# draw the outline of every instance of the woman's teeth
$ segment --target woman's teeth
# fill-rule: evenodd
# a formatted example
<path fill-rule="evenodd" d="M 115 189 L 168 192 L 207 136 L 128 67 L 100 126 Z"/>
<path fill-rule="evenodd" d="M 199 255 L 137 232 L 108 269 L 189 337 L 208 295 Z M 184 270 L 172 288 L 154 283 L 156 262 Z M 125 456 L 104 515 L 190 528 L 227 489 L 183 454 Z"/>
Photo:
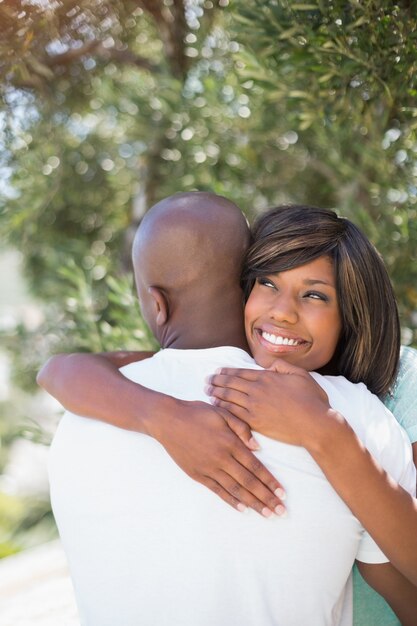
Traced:
<path fill-rule="evenodd" d="M 284 345 L 295 346 L 299 345 L 300 342 L 294 339 L 291 339 L 287 337 L 284 337 L 265 332 L 262 332 L 261 335 L 266 341 L 275 345 Z"/>

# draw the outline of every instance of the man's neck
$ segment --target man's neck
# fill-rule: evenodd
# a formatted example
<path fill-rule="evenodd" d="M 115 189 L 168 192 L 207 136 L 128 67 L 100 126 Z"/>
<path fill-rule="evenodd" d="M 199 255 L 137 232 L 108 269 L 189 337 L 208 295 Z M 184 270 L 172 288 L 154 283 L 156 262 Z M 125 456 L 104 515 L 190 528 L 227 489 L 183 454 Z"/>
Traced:
<path fill-rule="evenodd" d="M 183 350 L 187 349 L 191 350 L 204 349 L 227 346 L 234 347 L 241 349 L 249 353 L 249 348 L 246 340 L 238 341 L 232 341 L 228 340 L 220 341 L 201 341 L 181 339 L 182 340 L 177 339 L 170 342 L 164 343 L 163 348 L 181 349 Z"/>
<path fill-rule="evenodd" d="M 202 303 L 201 298 L 197 307 L 194 301 L 187 302 L 181 301 L 181 306 L 173 306 L 173 312 L 166 325 L 162 330 L 159 340 L 162 346 L 166 348 L 189 349 L 203 349 L 224 346 L 230 346 L 240 348 L 247 351 L 249 350 L 245 335 L 243 314 L 242 293 L 237 289 L 228 291 L 223 297 L 208 297 L 206 302 Z"/>
<path fill-rule="evenodd" d="M 206 324 L 199 324 L 194 321 L 192 325 L 188 324 L 184 324 L 182 328 L 177 325 L 174 327 L 165 328 L 163 333 L 159 340 L 162 348 L 187 349 L 204 349 L 225 346 L 230 346 L 239 348 L 248 352 L 249 348 L 246 339 L 242 322 L 227 324 L 227 321 L 221 322 L 213 326 L 212 319 L 210 325 Z"/>
<path fill-rule="evenodd" d="M 242 349 L 248 352 L 249 350 L 247 342 L 244 334 L 240 335 L 236 334 L 224 334 L 210 335 L 206 333 L 201 333 L 196 336 L 190 333 L 184 334 L 173 333 L 167 333 L 163 339 L 161 337 L 161 347 L 165 348 L 182 349 L 205 349 L 224 346 L 230 346 Z"/>

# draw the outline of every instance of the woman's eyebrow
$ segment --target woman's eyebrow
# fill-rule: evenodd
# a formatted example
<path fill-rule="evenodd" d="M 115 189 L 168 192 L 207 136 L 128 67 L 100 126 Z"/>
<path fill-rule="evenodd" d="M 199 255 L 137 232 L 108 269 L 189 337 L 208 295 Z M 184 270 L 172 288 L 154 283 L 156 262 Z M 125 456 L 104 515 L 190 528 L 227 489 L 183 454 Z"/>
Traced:
<path fill-rule="evenodd" d="M 309 285 L 322 284 L 330 287 L 335 288 L 335 286 L 334 282 L 330 282 L 320 279 L 307 279 L 303 280 L 303 282 L 304 284 Z"/>

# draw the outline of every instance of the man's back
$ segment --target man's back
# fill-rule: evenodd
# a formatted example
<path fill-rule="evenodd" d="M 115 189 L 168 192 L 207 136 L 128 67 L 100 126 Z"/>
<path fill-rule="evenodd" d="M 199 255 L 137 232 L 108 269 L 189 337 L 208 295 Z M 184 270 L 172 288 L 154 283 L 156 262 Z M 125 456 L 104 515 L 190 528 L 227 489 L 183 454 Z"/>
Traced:
<path fill-rule="evenodd" d="M 144 435 L 124 431 L 101 423 L 67 414 L 61 422 L 51 450 L 50 471 L 52 504 L 72 573 L 83 625 L 90 626 L 166 626 L 176 624 L 183 626 L 258 626 L 314 624 L 338 624 L 346 581 L 359 550 L 364 560 L 385 561 L 369 537 L 362 541 L 363 529 L 329 484 L 320 469 L 304 449 L 279 443 L 257 435 L 261 447 L 259 458 L 283 483 L 287 492 L 288 517 L 266 519 L 251 511 L 242 514 L 229 507 L 206 488 L 193 481 L 178 468 L 159 443 Z M 123 374 L 141 384 L 186 400 L 207 400 L 204 391 L 205 377 L 220 366 L 257 367 L 243 350 L 228 347 L 205 350 L 163 350 L 151 359 L 122 368 Z M 341 411 L 361 437 L 372 446 L 372 433 L 378 411 L 363 385 L 352 385 L 343 379 L 317 377 L 329 395 L 332 405 Z M 389 459 L 387 468 L 399 480 L 406 461 L 401 457 L 401 436 L 393 420 L 381 414 L 381 422 L 391 434 L 389 444 L 400 456 L 395 460 Z M 374 450 L 380 460 L 384 461 L 385 447 L 377 444 Z M 350 618 L 348 610 L 344 616 L 348 625 Z"/>

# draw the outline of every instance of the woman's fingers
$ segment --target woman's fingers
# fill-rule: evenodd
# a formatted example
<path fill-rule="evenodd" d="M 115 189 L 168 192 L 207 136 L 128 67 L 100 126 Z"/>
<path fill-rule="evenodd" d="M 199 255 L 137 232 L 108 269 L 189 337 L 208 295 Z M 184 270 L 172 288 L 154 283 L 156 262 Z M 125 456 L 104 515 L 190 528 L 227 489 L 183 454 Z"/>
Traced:
<path fill-rule="evenodd" d="M 244 421 L 243 422 L 239 415 L 235 415 L 228 411 L 221 411 L 222 414 L 226 422 L 231 429 L 250 450 L 257 450 L 260 448 L 259 444 L 253 436 L 250 426 Z M 231 405 L 233 409 L 237 409 L 237 411 L 241 416 L 246 415 L 246 411 L 234 405 Z"/>
<path fill-rule="evenodd" d="M 234 496 L 229 493 L 222 485 L 210 477 L 206 476 L 201 478 L 199 482 L 208 488 L 212 491 L 229 505 L 241 512 L 245 511 L 248 507 L 241 502 Z"/>
<path fill-rule="evenodd" d="M 242 445 L 240 439 L 231 445 L 228 455 L 215 471 L 211 470 L 197 479 L 206 484 L 206 479 L 210 479 L 211 489 L 230 504 L 236 508 L 238 503 L 253 509 L 267 518 L 273 514 L 282 515 L 286 511 L 283 502 L 285 495 L 285 491 L 281 484 L 252 452 Z M 238 420 L 231 419 L 237 429 Z M 224 490 L 230 495 L 225 497 Z M 213 484 L 217 483 L 218 487 Z"/>
<path fill-rule="evenodd" d="M 216 409 L 217 410 L 222 409 L 224 414 L 225 413 L 234 417 L 247 425 L 250 430 L 253 427 L 251 423 L 253 421 L 253 417 L 249 411 L 245 408 L 237 404 L 223 400 L 219 397 L 213 398 L 213 403 Z M 245 441 L 240 437 L 239 433 L 236 433 L 243 441 L 247 445 Z M 225 421 L 229 423 L 227 418 L 225 416 Z M 234 428 L 231 427 L 234 432 L 236 432 Z"/>
<path fill-rule="evenodd" d="M 221 368 L 215 372 L 214 376 L 220 375 L 225 376 L 229 376 L 235 378 L 239 378 L 243 380 L 252 381 L 257 380 L 260 372 L 264 370 L 251 369 L 231 368 Z"/>
<path fill-rule="evenodd" d="M 270 509 L 261 502 L 255 498 L 248 492 L 245 494 L 243 489 L 231 479 L 230 481 L 226 474 L 223 480 L 228 484 L 228 488 L 231 492 L 238 493 L 241 499 L 237 498 L 218 482 L 209 477 L 204 477 L 201 482 L 229 505 L 241 512 L 245 512 L 250 507 L 264 517 L 268 518 L 276 515 L 281 517 L 285 515 L 286 510 L 284 506 L 279 504 L 275 507 L 275 510 Z M 245 504 L 241 501 L 244 500 Z"/>
<path fill-rule="evenodd" d="M 225 382 L 223 384 L 224 386 L 215 385 L 210 385 L 206 387 L 206 392 L 209 397 L 229 402 L 244 408 L 247 406 L 248 400 L 248 395 L 245 393 L 236 389 Z"/>
<path fill-rule="evenodd" d="M 239 504 L 243 505 L 254 510 L 265 517 L 270 517 L 274 514 L 280 516 L 284 515 L 286 510 L 283 501 L 285 497 L 285 493 L 280 483 L 270 475 L 269 481 L 275 488 L 275 494 L 269 489 L 248 470 L 236 460 L 235 464 L 230 466 L 227 471 L 223 470 L 218 472 L 214 478 L 205 476 L 201 481 L 230 505 L 239 510 L 242 510 Z M 259 462 L 258 473 L 263 465 Z M 263 476 L 264 481 L 268 480 L 266 476 Z"/>
<path fill-rule="evenodd" d="M 263 382 L 265 374 L 267 374 L 267 370 L 250 370 L 228 369 L 224 369 L 213 375 L 207 379 L 206 393 L 209 395 L 215 395 L 207 392 L 222 389 L 233 390 L 245 396 L 250 395 L 256 387 L 255 383 L 258 385 Z M 245 405 L 245 398 L 240 396 L 241 404 Z M 223 399 L 229 400 L 229 398 L 224 397 Z"/>
<path fill-rule="evenodd" d="M 215 477 L 221 482 L 225 489 L 241 502 L 261 514 L 267 517 L 274 513 L 281 515 L 285 512 L 285 507 L 283 501 L 285 498 L 285 492 L 282 486 L 279 482 L 262 464 L 259 460 L 250 453 L 242 451 L 237 456 L 234 463 L 227 469 L 227 473 L 223 469 L 223 476 Z"/>
<path fill-rule="evenodd" d="M 237 405 L 253 413 L 259 408 L 259 403 L 264 403 L 265 399 L 272 393 L 279 396 L 283 399 L 294 398 L 294 394 L 310 394 L 312 398 L 319 397 L 323 402 L 328 402 L 327 394 L 308 372 L 281 360 L 276 360 L 272 367 L 278 368 L 274 370 L 240 370 L 226 369 L 221 371 L 228 373 L 215 374 L 209 380 L 209 384 L 206 388 L 208 395 L 216 399 L 213 403 L 218 406 L 230 409 L 218 401 L 220 400 L 233 405 Z M 247 419 L 233 409 L 232 413 L 243 419 Z"/>
<path fill-rule="evenodd" d="M 216 372 L 216 373 L 207 378 L 208 386 L 215 386 L 232 388 L 243 393 L 248 393 L 252 386 L 252 384 L 258 381 L 260 373 L 264 373 L 266 371 L 234 369 L 223 369 Z"/>
<path fill-rule="evenodd" d="M 261 462 L 253 453 L 243 449 L 238 451 L 235 458 L 247 471 L 243 474 L 241 471 L 241 476 L 246 482 L 243 483 L 246 489 L 256 482 L 252 479 L 256 474 L 257 480 L 260 485 L 261 491 L 255 493 L 258 498 L 263 493 L 267 499 L 266 503 L 269 502 L 273 504 L 270 499 L 270 493 L 273 493 L 275 498 L 281 502 L 286 498 L 285 490 L 282 485 L 277 479 Z M 266 487 L 269 493 L 265 491 Z M 265 502 L 264 498 L 261 499 Z"/>

